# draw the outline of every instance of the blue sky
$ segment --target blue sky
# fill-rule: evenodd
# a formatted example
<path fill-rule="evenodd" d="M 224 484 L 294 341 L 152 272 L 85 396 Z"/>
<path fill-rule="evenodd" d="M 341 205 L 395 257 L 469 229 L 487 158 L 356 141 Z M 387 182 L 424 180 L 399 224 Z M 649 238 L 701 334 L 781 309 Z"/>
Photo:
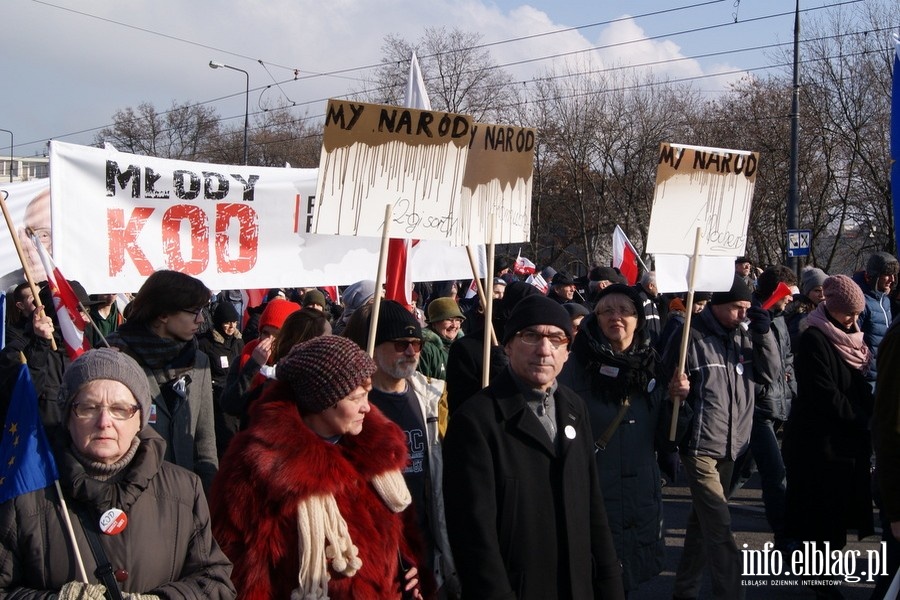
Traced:
<path fill-rule="evenodd" d="M 90 144 L 97 128 L 108 125 L 115 111 L 147 101 L 164 111 L 173 102 L 210 102 L 221 116 L 243 122 L 244 75 L 207 66 L 211 59 L 230 64 L 249 72 L 251 113 L 261 100 L 281 96 L 299 104 L 298 114 L 320 115 L 327 99 L 361 87 L 359 71 L 327 76 L 313 76 L 378 63 L 383 38 L 390 33 L 415 41 L 427 26 L 463 27 L 481 33 L 484 43 L 536 36 L 490 48 L 498 63 L 530 61 L 509 70 L 523 81 L 548 68 L 560 69 L 573 61 L 590 61 L 592 65 L 659 62 L 658 73 L 677 78 L 693 77 L 697 89 L 714 94 L 747 71 L 776 63 L 772 50 L 736 52 L 745 48 L 791 42 L 794 3 L 786 0 L 652 0 L 625 2 L 542 0 L 532 2 L 464 0 L 204 0 L 7 0 L 3 5 L 4 34 L 0 41 L 0 69 L 7 84 L 0 96 L 0 127 L 14 131 L 17 155 L 43 154 L 48 138 Z M 803 19 L 824 16 L 821 8 L 850 0 L 802 0 Z M 0 148 L 8 147 L 8 135 L 0 131 Z M 566 52 L 568 56 L 546 61 L 536 59 Z M 583 28 L 549 35 L 538 35 L 572 27 Z M 299 70 L 300 79 L 292 81 L 293 68 Z M 720 78 L 703 77 L 714 73 L 728 73 Z M 884 4 L 897 0 L 867 0 Z"/>

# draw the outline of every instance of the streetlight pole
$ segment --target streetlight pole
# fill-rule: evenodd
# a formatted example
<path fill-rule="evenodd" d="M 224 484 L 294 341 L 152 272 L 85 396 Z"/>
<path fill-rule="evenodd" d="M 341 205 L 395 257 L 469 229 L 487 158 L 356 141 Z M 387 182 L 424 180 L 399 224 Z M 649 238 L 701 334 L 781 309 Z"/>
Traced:
<path fill-rule="evenodd" d="M 11 139 L 10 144 L 10 155 L 9 176 L 9 180 L 11 184 L 13 181 L 13 170 L 14 158 L 13 154 L 14 144 L 14 135 L 12 131 L 4 129 L 0 129 L 0 131 L 4 132 L 9 133 Z"/>
<path fill-rule="evenodd" d="M 794 34 L 793 88 L 791 114 L 790 145 L 789 180 L 787 215 L 787 230 L 795 230 L 799 228 L 799 183 L 798 179 L 799 163 L 799 130 L 800 110 L 799 106 L 800 92 L 799 69 L 800 0 L 796 0 Z M 788 259 L 788 266 L 799 276 L 799 260 L 793 256 Z"/>
<path fill-rule="evenodd" d="M 248 165 L 248 144 L 249 114 L 249 73 L 242 69 L 229 65 L 210 60 L 209 67 L 213 69 L 222 68 L 229 69 L 243 73 L 246 79 L 245 108 L 244 134 L 243 141 L 243 164 Z"/>

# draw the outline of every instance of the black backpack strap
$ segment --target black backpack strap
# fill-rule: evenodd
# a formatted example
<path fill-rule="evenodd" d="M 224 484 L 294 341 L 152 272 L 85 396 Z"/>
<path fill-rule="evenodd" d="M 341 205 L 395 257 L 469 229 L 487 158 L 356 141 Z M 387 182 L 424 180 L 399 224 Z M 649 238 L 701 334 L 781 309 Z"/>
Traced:
<path fill-rule="evenodd" d="M 88 520 L 87 516 L 82 508 L 76 511 L 98 568 L 93 573 L 106 588 L 106 598 L 109 600 L 123 600 L 122 594 L 114 575 L 113 569 L 108 559 L 100 541 L 98 533 Z"/>

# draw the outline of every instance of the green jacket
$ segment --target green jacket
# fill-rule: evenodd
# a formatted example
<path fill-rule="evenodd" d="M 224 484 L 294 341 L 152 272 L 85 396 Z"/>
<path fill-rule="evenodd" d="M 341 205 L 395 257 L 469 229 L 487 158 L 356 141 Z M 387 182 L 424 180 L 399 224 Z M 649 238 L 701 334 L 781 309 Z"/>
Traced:
<path fill-rule="evenodd" d="M 445 340 L 431 329 L 423 328 L 423 334 L 424 342 L 421 352 L 418 370 L 425 376 L 443 380 L 446 380 L 446 365 L 450 346 L 453 340 L 449 341 Z M 460 332 L 456 339 L 460 338 L 464 335 Z"/>

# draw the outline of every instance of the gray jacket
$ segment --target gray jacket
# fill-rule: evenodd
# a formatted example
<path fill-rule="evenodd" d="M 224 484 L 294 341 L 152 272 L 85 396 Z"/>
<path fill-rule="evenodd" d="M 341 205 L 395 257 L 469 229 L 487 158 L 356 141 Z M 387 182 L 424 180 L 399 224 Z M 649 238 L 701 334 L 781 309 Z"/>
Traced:
<path fill-rule="evenodd" d="M 730 331 L 725 330 L 715 317 L 711 306 L 707 306 L 692 322 L 685 369 L 690 380 L 690 391 L 686 400 L 693 410 L 693 419 L 684 438 L 680 442 L 680 452 L 692 455 L 734 460 L 747 448 L 752 425 L 755 392 L 754 383 L 770 385 L 775 377 L 773 371 L 779 359 L 771 330 L 764 335 L 750 334 L 742 325 Z M 681 332 L 679 331 L 667 347 L 664 361 L 669 379 L 677 366 Z"/>
<path fill-rule="evenodd" d="M 771 331 L 773 335 L 777 353 L 775 365 L 771 365 L 773 381 L 768 384 L 756 384 L 755 391 L 755 419 L 786 421 L 790 412 L 791 404 L 797 393 L 797 387 L 794 369 L 794 360 L 789 331 L 783 313 L 775 314 L 770 312 L 772 319 Z"/>

